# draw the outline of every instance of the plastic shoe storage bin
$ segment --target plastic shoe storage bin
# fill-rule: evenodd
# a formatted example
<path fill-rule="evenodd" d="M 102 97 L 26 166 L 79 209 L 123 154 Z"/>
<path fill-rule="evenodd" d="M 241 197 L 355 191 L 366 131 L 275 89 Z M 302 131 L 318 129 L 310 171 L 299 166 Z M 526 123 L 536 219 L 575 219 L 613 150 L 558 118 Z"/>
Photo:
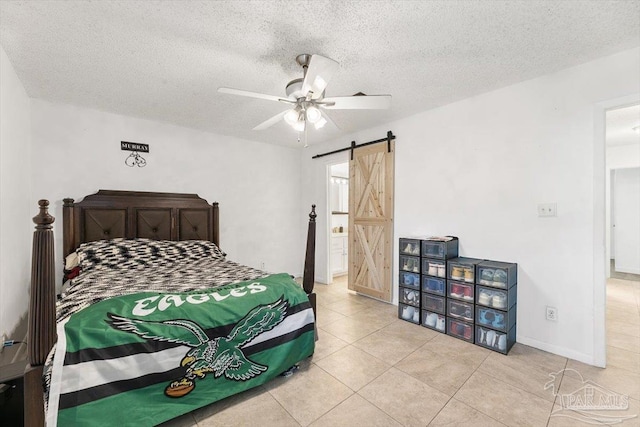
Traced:
<path fill-rule="evenodd" d="M 447 300 L 447 316 L 457 318 L 465 321 L 466 322 L 473 323 L 474 319 L 474 305 L 472 304 L 459 301 L 451 300 Z"/>
<path fill-rule="evenodd" d="M 452 239 L 448 241 L 437 240 L 437 238 L 422 240 L 422 256 L 432 258 L 446 259 L 458 257 L 458 237 L 446 236 Z"/>
<path fill-rule="evenodd" d="M 469 283 L 475 283 L 475 271 L 476 265 L 483 261 L 482 259 L 459 257 L 448 260 L 447 265 L 448 269 L 447 276 L 448 279 Z"/>
<path fill-rule="evenodd" d="M 440 260 L 427 258 L 422 258 L 422 274 L 427 275 L 434 277 L 446 278 L 446 263 L 444 260 Z"/>
<path fill-rule="evenodd" d="M 442 314 L 445 314 L 446 310 L 445 302 L 445 298 L 443 297 L 427 294 L 426 293 L 422 295 L 422 309 L 428 310 Z"/>
<path fill-rule="evenodd" d="M 422 310 L 422 325 L 428 328 L 433 329 L 440 332 L 445 333 L 446 325 L 446 317 L 442 314 L 431 312 L 427 310 Z"/>
<path fill-rule="evenodd" d="M 446 280 L 444 279 L 428 276 L 422 276 L 422 291 L 425 292 L 442 296 L 446 296 Z"/>
<path fill-rule="evenodd" d="M 416 273 L 402 272 L 401 270 L 399 277 L 399 285 L 401 286 L 408 287 L 414 289 L 420 289 L 420 275 Z"/>
<path fill-rule="evenodd" d="M 496 331 L 492 329 L 486 328 L 476 325 L 475 342 L 478 345 L 503 354 L 507 354 L 515 342 L 516 338 L 516 330 L 515 326 L 510 329 L 508 333 Z"/>
<path fill-rule="evenodd" d="M 420 324 L 420 308 L 400 303 L 398 305 L 399 318 L 413 323 Z"/>
<path fill-rule="evenodd" d="M 507 310 L 515 304 L 516 300 L 516 294 L 517 286 L 512 286 L 511 288 L 504 290 L 489 288 L 478 285 L 476 287 L 476 303 L 480 305 L 501 310 Z"/>
<path fill-rule="evenodd" d="M 486 328 L 490 328 L 504 332 L 508 331 L 514 327 L 516 323 L 516 311 L 517 305 L 515 305 L 507 311 L 496 310 L 488 307 L 476 306 L 476 315 L 475 319 L 476 325 Z"/>
<path fill-rule="evenodd" d="M 473 303 L 475 299 L 474 294 L 475 289 L 475 285 L 466 283 L 447 280 L 447 297 L 455 299 L 469 302 Z"/>
<path fill-rule="evenodd" d="M 517 283 L 517 264 L 513 263 L 508 263 L 493 261 L 485 261 L 477 265 L 477 271 L 476 283 L 481 285 L 494 287 L 504 289 L 508 289 Z"/>
<path fill-rule="evenodd" d="M 420 256 L 420 248 L 421 240 L 417 239 L 399 238 L 399 253 L 401 254 L 415 256 Z"/>
<path fill-rule="evenodd" d="M 399 302 L 401 303 L 410 305 L 418 307 L 420 306 L 420 291 L 415 289 L 400 287 L 399 290 Z"/>
<path fill-rule="evenodd" d="M 411 256 L 399 255 L 399 269 L 403 271 L 413 272 L 416 273 L 420 273 L 420 258 Z"/>
<path fill-rule="evenodd" d="M 449 318 L 447 318 L 447 334 L 474 344 L 474 336 L 473 325 L 467 323 L 461 320 Z"/>

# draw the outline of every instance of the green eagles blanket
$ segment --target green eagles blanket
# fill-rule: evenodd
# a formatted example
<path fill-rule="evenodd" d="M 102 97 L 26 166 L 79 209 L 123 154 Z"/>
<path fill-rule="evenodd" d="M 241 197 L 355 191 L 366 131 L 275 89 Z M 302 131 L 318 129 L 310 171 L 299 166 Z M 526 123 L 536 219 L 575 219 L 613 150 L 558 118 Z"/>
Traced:
<path fill-rule="evenodd" d="M 155 292 L 139 293 L 105 300 L 82 310 L 58 325 L 58 342 L 53 364 L 47 419 L 47 426 L 126 425 L 154 425 L 266 382 L 314 352 L 314 317 L 306 294 L 287 274 L 278 274 L 259 279 L 196 292 L 164 294 Z"/>

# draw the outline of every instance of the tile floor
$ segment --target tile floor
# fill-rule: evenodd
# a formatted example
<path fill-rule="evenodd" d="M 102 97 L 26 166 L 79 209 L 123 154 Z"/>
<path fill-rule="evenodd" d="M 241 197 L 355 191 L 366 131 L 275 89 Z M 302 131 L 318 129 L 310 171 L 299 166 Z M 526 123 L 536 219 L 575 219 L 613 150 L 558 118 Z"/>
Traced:
<path fill-rule="evenodd" d="M 600 415 L 604 421 L 596 425 L 614 425 L 620 418 L 623 426 L 639 426 L 640 396 L 640 282 L 612 279 L 608 282 L 607 303 L 608 368 L 600 369 L 516 343 L 507 357 L 505 356 L 398 319 L 397 308 L 347 291 L 345 280 L 329 285 L 317 285 L 319 339 L 313 358 L 301 364 L 301 369 L 289 378 L 279 378 L 263 386 L 213 404 L 165 424 L 172 426 L 409 426 L 563 426 L 594 425 L 594 418 Z M 628 397 L 628 409 L 619 411 L 590 409 L 582 414 L 563 408 L 561 396 L 567 398 L 581 389 L 584 381 L 591 380 L 607 392 Z M 551 380 L 550 373 L 557 373 L 553 386 L 545 390 L 545 385 Z"/>

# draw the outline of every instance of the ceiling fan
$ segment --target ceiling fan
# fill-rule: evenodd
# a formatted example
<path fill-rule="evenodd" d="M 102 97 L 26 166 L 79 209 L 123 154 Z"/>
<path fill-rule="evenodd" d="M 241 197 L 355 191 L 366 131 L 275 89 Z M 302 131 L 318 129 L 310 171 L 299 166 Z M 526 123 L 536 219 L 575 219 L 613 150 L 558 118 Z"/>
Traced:
<path fill-rule="evenodd" d="M 320 55 L 301 54 L 296 57 L 296 61 L 303 69 L 303 78 L 294 79 L 286 85 L 286 97 L 265 94 L 237 89 L 222 87 L 217 92 L 287 103 L 290 108 L 272 117 L 252 129 L 257 130 L 265 130 L 283 119 L 297 131 L 302 132 L 307 129 L 307 123 L 312 124 L 317 129 L 322 128 L 328 121 L 335 125 L 324 110 L 341 109 L 388 109 L 391 104 L 391 95 L 365 95 L 361 93 L 352 96 L 332 97 L 325 97 L 325 90 L 329 81 L 339 66 L 338 62 Z"/>

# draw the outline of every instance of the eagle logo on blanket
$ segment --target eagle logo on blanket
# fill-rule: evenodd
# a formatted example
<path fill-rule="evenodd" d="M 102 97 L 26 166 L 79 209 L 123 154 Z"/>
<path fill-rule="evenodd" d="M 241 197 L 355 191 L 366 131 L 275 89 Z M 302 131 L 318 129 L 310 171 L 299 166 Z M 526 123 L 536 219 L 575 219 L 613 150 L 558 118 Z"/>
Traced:
<path fill-rule="evenodd" d="M 262 334 L 274 328 L 284 320 L 289 303 L 282 297 L 272 303 L 261 305 L 254 308 L 235 324 L 228 336 L 221 336 L 210 339 L 202 328 L 195 322 L 183 319 L 160 321 L 152 321 L 123 317 L 108 313 L 111 327 L 138 335 L 146 339 L 177 343 L 191 347 L 179 364 L 187 369 L 183 377 L 170 383 L 165 389 L 165 395 L 175 398 L 183 397 L 191 392 L 195 387 L 195 378 L 204 379 L 207 373 L 213 373 L 215 379 L 223 375 L 230 380 L 245 381 L 257 376 L 266 371 L 268 367 L 250 360 L 242 351 L 243 346 Z"/>

